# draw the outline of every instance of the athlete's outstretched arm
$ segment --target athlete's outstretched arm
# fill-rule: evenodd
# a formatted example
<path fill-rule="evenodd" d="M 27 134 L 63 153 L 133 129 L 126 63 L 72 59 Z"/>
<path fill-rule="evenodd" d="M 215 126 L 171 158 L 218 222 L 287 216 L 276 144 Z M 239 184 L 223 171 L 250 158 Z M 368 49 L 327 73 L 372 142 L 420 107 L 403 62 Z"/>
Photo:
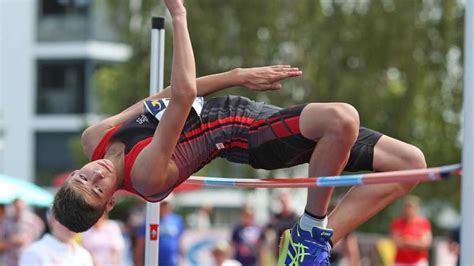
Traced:
<path fill-rule="evenodd" d="M 197 96 L 206 96 L 215 92 L 223 90 L 231 87 L 240 86 L 256 91 L 275 90 L 282 89 L 281 81 L 289 78 L 301 76 L 302 72 L 299 68 L 288 65 L 274 65 L 270 66 L 247 68 L 238 68 L 224 72 L 200 77 L 196 79 L 197 92 Z M 170 85 L 163 90 L 136 103 L 120 113 L 105 119 L 98 124 L 91 127 L 100 127 L 101 131 L 109 129 L 130 119 L 143 112 L 143 101 L 148 100 L 155 100 L 163 98 L 170 98 L 171 94 Z"/>
<path fill-rule="evenodd" d="M 302 72 L 299 68 L 288 65 L 271 65 L 273 66 L 268 66 L 248 68 L 238 68 L 228 71 L 220 73 L 203 76 L 196 79 L 197 92 L 197 96 L 205 96 L 231 87 L 242 86 L 254 91 L 277 90 L 282 88 L 281 80 L 282 81 L 289 78 L 301 76 Z M 124 114 L 133 110 L 133 115 L 136 115 L 143 111 L 143 101 L 148 100 L 155 100 L 163 98 L 170 98 L 171 94 L 170 85 L 163 90 L 143 100 L 138 102 L 129 108 L 117 115 L 113 117 L 116 126 L 118 121 L 125 121 L 129 119 L 123 119 Z"/>
<path fill-rule="evenodd" d="M 268 66 L 248 68 L 238 68 L 220 73 L 203 76 L 196 79 L 197 92 L 197 96 L 206 96 L 215 92 L 223 90 L 231 87 L 242 86 L 254 91 L 277 90 L 282 88 L 281 81 L 290 78 L 300 76 L 302 75 L 302 71 L 297 68 L 290 65 L 271 65 L 273 66 Z M 155 100 L 163 98 L 170 98 L 171 94 L 170 85 L 160 92 L 138 102 L 129 108 L 114 117 L 113 117 L 116 126 L 118 120 L 125 121 L 123 118 L 124 113 L 134 110 L 133 115 L 136 115 L 143 111 L 143 101 L 148 100 Z"/>
<path fill-rule="evenodd" d="M 206 96 L 215 92 L 232 87 L 238 86 L 242 86 L 252 90 L 260 91 L 271 90 L 277 90 L 282 87 L 281 82 L 285 79 L 302 75 L 302 71 L 299 70 L 299 68 L 288 65 L 271 65 L 273 66 L 268 66 L 248 68 L 238 68 L 225 72 L 204 76 L 197 79 L 197 96 Z M 166 98 L 170 96 L 169 86 L 161 92 L 151 97 Z"/>
<path fill-rule="evenodd" d="M 276 90 L 282 88 L 281 81 L 286 79 L 303 75 L 299 68 L 288 65 L 273 65 L 269 66 L 246 68 L 237 68 L 229 71 L 205 76 L 196 79 L 197 93 L 198 96 L 205 96 L 218 91 L 232 87 L 238 86 L 242 86 L 252 90 L 260 91 L 271 90 Z M 144 108 L 143 101 L 148 100 L 155 100 L 163 98 L 171 98 L 170 85 L 162 91 L 144 99 L 136 103 L 118 114 L 109 117 L 89 127 L 83 132 L 82 139 L 85 152 L 90 157 L 93 151 L 105 132 L 115 126 L 131 119 L 143 112 Z"/>
<path fill-rule="evenodd" d="M 166 184 L 166 180 L 169 175 L 168 169 L 170 164 L 171 157 L 192 106 L 192 104 L 197 95 L 196 84 L 196 74 L 194 56 L 188 30 L 187 23 L 186 9 L 183 4 L 183 0 L 165 0 L 166 5 L 172 16 L 173 30 L 173 55 L 170 96 L 170 102 L 155 132 L 151 142 L 138 156 L 131 173 L 132 181 L 136 181 L 134 185 L 139 191 L 145 195 L 155 194 L 162 184 Z"/>

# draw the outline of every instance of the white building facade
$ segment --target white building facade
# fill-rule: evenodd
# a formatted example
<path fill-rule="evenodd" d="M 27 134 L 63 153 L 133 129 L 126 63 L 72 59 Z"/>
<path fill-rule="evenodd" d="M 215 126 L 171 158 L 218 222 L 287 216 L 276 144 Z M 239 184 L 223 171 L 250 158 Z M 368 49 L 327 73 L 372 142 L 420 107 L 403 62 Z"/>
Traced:
<path fill-rule="evenodd" d="M 59 174 L 70 171 L 75 166 L 71 140 L 77 140 L 83 129 L 95 119 L 96 110 L 94 80 L 94 72 L 102 66 L 126 61 L 131 53 L 130 48 L 119 41 L 117 34 L 108 24 L 104 3 L 111 0 L 0 0 L 0 173 L 50 186 L 52 181 Z M 206 189 L 204 190 L 178 194 L 175 202 L 178 207 L 194 209 L 206 204 L 212 205 L 216 210 L 216 224 L 233 224 L 239 220 L 240 207 L 252 202 L 256 212 L 256 220 L 262 223 L 268 219 L 270 204 L 270 194 L 268 190 L 244 191 L 246 190 Z"/>
<path fill-rule="evenodd" d="M 102 0 L 0 0 L 0 173 L 28 180 L 34 180 L 39 177 L 43 180 L 51 179 L 56 174 L 69 170 L 74 163 L 71 141 L 77 137 L 95 112 L 95 102 L 94 73 L 99 67 L 125 61 L 129 56 L 131 51 L 127 45 L 120 43 L 118 35 L 110 26 Z"/>

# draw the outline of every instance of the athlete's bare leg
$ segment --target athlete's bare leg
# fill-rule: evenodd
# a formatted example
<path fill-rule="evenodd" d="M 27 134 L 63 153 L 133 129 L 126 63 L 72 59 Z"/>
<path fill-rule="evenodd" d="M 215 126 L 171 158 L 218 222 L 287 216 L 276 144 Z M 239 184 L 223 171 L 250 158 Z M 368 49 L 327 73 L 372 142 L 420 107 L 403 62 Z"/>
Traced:
<path fill-rule="evenodd" d="M 317 145 L 312 154 L 309 166 L 309 176 L 326 176 L 339 175 L 342 171 L 349 157 L 350 150 L 358 135 L 359 123 L 359 119 L 357 111 L 350 105 L 343 103 L 310 103 L 303 110 L 300 117 L 300 126 L 301 134 L 305 137 L 317 141 Z M 306 211 L 315 216 L 319 216 L 323 217 L 327 214 L 327 210 L 333 188 L 310 188 L 308 192 Z"/>
<path fill-rule="evenodd" d="M 398 199 L 409 192 L 415 187 L 417 183 L 394 183 L 392 184 L 387 184 L 352 187 L 335 209 L 329 216 L 329 220 L 328 227 L 334 229 L 334 234 L 332 238 L 334 244 L 343 237 L 391 203 Z M 411 145 L 387 136 L 382 136 L 375 146 L 374 151 L 373 167 L 375 171 L 381 172 L 421 168 L 426 168 L 426 163 L 423 153 L 417 148 Z"/>

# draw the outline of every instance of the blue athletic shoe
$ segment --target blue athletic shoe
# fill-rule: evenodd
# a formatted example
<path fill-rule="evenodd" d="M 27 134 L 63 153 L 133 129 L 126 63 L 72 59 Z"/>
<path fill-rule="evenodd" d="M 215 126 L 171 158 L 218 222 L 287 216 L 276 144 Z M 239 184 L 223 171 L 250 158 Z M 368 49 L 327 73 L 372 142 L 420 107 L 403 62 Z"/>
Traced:
<path fill-rule="evenodd" d="M 292 228 L 285 230 L 282 235 L 280 243 L 280 248 L 278 266 L 311 266 L 330 265 L 329 260 L 331 247 L 329 240 L 333 233 L 333 230 L 314 227 L 312 233 L 302 230 L 297 223 Z"/>

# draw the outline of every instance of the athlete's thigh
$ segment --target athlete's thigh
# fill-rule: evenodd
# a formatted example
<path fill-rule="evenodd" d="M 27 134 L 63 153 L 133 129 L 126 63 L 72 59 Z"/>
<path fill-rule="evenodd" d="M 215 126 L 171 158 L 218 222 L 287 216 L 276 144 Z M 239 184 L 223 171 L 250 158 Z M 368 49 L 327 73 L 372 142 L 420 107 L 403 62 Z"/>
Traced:
<path fill-rule="evenodd" d="M 356 141 L 351 149 L 350 156 L 345 168 L 344 171 L 354 172 L 363 171 L 373 171 L 374 152 L 376 146 L 383 135 L 377 131 L 363 127 L 360 127 Z"/>
<path fill-rule="evenodd" d="M 257 119 L 252 124 L 249 130 L 249 151 L 250 163 L 254 168 L 271 169 L 276 169 L 285 168 L 308 162 L 316 143 L 315 141 L 306 138 L 301 134 L 300 125 L 300 119 L 301 113 L 306 105 L 299 105 L 281 109 L 277 109 L 269 115 L 263 115 Z"/>

